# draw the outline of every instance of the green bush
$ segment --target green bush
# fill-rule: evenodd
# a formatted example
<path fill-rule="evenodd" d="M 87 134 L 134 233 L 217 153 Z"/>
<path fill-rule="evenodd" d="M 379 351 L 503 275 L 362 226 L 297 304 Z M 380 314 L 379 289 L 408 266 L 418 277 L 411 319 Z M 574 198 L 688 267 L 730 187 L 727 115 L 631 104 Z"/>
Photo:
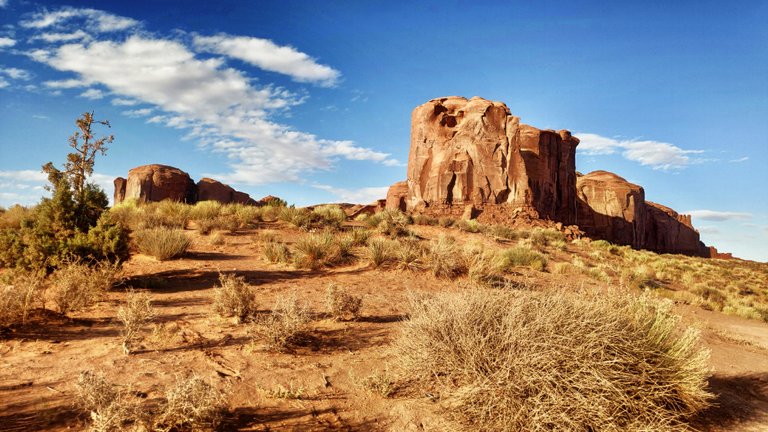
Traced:
<path fill-rule="evenodd" d="M 535 270 L 544 271 L 546 267 L 547 261 L 545 257 L 541 254 L 532 250 L 530 247 L 520 245 L 504 250 L 500 255 L 500 269 L 506 271 L 511 271 L 515 267 L 529 267 Z"/>

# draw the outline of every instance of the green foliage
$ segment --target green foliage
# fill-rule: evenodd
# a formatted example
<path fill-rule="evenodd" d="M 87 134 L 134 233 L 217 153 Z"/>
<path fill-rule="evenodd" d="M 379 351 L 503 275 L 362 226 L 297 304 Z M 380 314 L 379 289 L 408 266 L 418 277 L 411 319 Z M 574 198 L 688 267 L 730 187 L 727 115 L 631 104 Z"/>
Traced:
<path fill-rule="evenodd" d="M 0 233 L 0 265 L 8 267 L 34 270 L 43 269 L 49 272 L 71 260 L 91 261 L 104 259 L 116 261 L 127 257 L 125 234 L 119 224 L 100 223 L 100 218 L 108 204 L 108 198 L 102 189 L 87 181 L 93 170 L 96 153 L 106 154 L 106 144 L 113 142 L 112 136 L 95 139 L 92 132 L 92 125 L 97 124 L 109 126 L 109 122 L 94 120 L 93 113 L 84 113 L 76 122 L 78 130 L 69 140 L 74 152 L 69 154 L 62 172 L 49 161 L 42 169 L 48 176 L 52 193 L 51 198 L 43 198 L 36 208 L 29 210 L 14 209 L 12 215 L 3 215 Z"/>
<path fill-rule="evenodd" d="M 541 254 L 532 250 L 528 247 L 520 245 L 507 249 L 500 254 L 500 269 L 510 271 L 515 267 L 521 266 L 525 267 L 526 266 L 539 271 L 543 271 L 546 267 L 547 261 L 545 257 Z"/>

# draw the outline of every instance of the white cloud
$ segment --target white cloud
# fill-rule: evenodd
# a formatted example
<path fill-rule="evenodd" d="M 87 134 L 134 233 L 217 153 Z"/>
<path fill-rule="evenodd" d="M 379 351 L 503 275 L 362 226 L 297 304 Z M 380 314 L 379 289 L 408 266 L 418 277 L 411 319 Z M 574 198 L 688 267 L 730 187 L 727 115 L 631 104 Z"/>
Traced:
<path fill-rule="evenodd" d="M 93 100 L 96 100 L 104 98 L 104 94 L 101 90 L 97 89 L 91 88 L 80 94 L 80 97 L 82 97 Z"/>
<path fill-rule="evenodd" d="M 30 80 L 32 77 L 31 73 L 25 70 L 11 67 L 12 68 L 0 68 L 0 73 L 4 74 L 13 79 Z"/>
<path fill-rule="evenodd" d="M 35 114 L 34 114 L 33 113 L 32 118 L 42 120 L 48 120 L 51 118 L 45 115 Z"/>
<path fill-rule="evenodd" d="M 279 46 L 270 40 L 261 38 L 223 35 L 216 36 L 195 36 L 194 41 L 195 46 L 200 50 L 224 55 L 244 61 L 265 70 L 287 75 L 299 82 L 310 82 L 329 87 L 334 86 L 340 77 L 340 72 L 328 66 L 320 64 L 308 55 L 289 46 Z"/>
<path fill-rule="evenodd" d="M 118 106 L 132 106 L 136 105 L 140 103 L 139 101 L 132 99 L 116 98 L 111 101 L 111 105 Z"/>
<path fill-rule="evenodd" d="M 5 88 L 11 85 L 10 84 L 7 80 L 3 79 L 5 78 L 0 77 L 0 89 Z"/>
<path fill-rule="evenodd" d="M 27 170 L 2 170 L 0 173 L 0 179 L 8 179 L 20 182 L 43 182 L 47 181 L 47 175 L 41 171 Z"/>
<path fill-rule="evenodd" d="M 16 40 L 13 39 L 8 37 L 0 37 L 0 48 L 12 47 L 16 44 Z"/>
<path fill-rule="evenodd" d="M 111 32 L 125 30 L 138 26 L 139 22 L 130 18 L 115 15 L 99 10 L 87 8 L 64 7 L 54 11 L 45 11 L 32 14 L 30 18 L 19 23 L 23 28 L 40 29 L 54 27 L 58 27 L 72 20 L 80 19 L 85 21 L 84 27 L 99 32 Z"/>
<path fill-rule="evenodd" d="M 3 8 L 7 6 L 8 4 L 8 0 L 0 0 L 0 8 Z"/>
<path fill-rule="evenodd" d="M 43 85 L 49 88 L 62 89 L 76 88 L 80 87 L 84 87 L 89 84 L 79 79 L 65 79 L 67 80 L 47 81 L 43 82 Z"/>
<path fill-rule="evenodd" d="M 744 156 L 746 157 L 736 158 L 738 159 L 729 160 L 730 163 L 739 163 L 744 162 L 750 159 L 751 158 Z"/>
<path fill-rule="evenodd" d="M 133 118 L 144 117 L 152 113 L 154 109 L 150 108 L 143 108 L 145 109 L 130 110 L 122 112 L 122 114 Z"/>
<path fill-rule="evenodd" d="M 580 140 L 577 153 L 588 156 L 613 154 L 620 150 L 624 158 L 637 162 L 644 166 L 649 166 L 656 170 L 663 170 L 680 169 L 692 164 L 701 162 L 701 159 L 691 158 L 690 154 L 702 154 L 704 150 L 685 150 L 672 144 L 649 140 L 621 140 L 588 133 L 576 134 Z"/>
<path fill-rule="evenodd" d="M 41 171 L 27 170 L 2 170 L 0 173 L 0 205 L 7 207 L 14 204 L 30 205 L 38 202 L 43 196 L 48 194 L 44 187 L 48 182 L 48 178 L 46 174 Z M 91 183 L 94 183 L 101 187 L 110 199 L 112 199 L 113 185 L 114 176 L 99 173 L 95 173 L 87 180 Z"/>
<path fill-rule="evenodd" d="M 698 231 L 703 234 L 705 234 L 716 235 L 721 233 L 720 229 L 716 227 L 712 226 L 702 226 L 698 228 Z"/>
<path fill-rule="evenodd" d="M 334 195 L 339 198 L 334 202 L 343 203 L 366 204 L 372 203 L 377 200 L 386 198 L 388 187 L 367 187 L 356 189 L 339 188 L 327 185 L 313 185 L 314 188 L 326 191 Z"/>
<path fill-rule="evenodd" d="M 741 212 L 718 211 L 708 210 L 691 210 L 684 213 L 691 215 L 695 219 L 711 221 L 745 220 L 751 218 L 753 214 Z"/>
<path fill-rule="evenodd" d="M 51 43 L 62 42 L 66 42 L 78 40 L 88 40 L 92 37 L 82 30 L 77 30 L 69 33 L 53 33 L 47 32 L 33 37 L 31 40 L 42 40 Z"/>
<path fill-rule="evenodd" d="M 300 181 L 307 172 L 330 169 L 337 158 L 374 161 L 386 164 L 396 163 L 387 154 L 356 146 L 350 142 L 326 140 L 275 122 L 269 118 L 274 111 L 283 112 L 305 100 L 284 89 L 270 86 L 256 87 L 243 72 L 225 67 L 221 59 L 200 60 L 180 42 L 133 35 L 122 41 L 101 41 L 89 43 L 75 43 L 52 48 L 43 55 L 32 56 L 61 71 L 78 73 L 80 82 L 104 85 L 111 93 L 153 105 L 164 113 L 151 118 L 147 121 L 181 129 L 190 129 L 188 137 L 200 139 L 202 148 L 226 155 L 232 172 L 213 175 L 226 182 L 252 185 L 284 181 Z"/>

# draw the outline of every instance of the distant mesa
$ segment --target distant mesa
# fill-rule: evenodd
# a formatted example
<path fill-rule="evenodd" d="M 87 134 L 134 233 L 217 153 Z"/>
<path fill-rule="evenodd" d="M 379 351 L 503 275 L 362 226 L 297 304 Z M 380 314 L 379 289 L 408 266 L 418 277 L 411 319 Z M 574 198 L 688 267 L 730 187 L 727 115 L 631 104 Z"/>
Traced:
<path fill-rule="evenodd" d="M 475 217 L 481 222 L 514 225 L 551 225 L 571 233 L 583 232 L 591 237 L 658 252 L 724 258 L 728 256 L 704 245 L 692 225 L 690 215 L 681 215 L 668 207 L 645 200 L 644 189 L 610 172 L 599 171 L 580 176 L 575 169 L 575 151 L 580 141 L 567 130 L 543 130 L 521 123 L 505 104 L 476 97 L 470 98 L 452 96 L 434 99 L 415 108 L 411 117 L 411 140 L 406 181 L 396 183 L 389 188 L 386 199 L 387 208 L 434 216 Z"/>
<path fill-rule="evenodd" d="M 227 185 L 211 178 L 203 178 L 195 183 L 187 173 L 177 168 L 165 165 L 151 164 L 134 168 L 129 170 L 127 179 L 119 177 L 114 180 L 114 203 L 118 204 L 128 199 L 134 199 L 141 202 L 153 202 L 168 200 L 193 204 L 199 201 L 212 200 L 226 204 L 235 203 L 258 206 L 279 198 L 268 196 L 259 201 L 255 201 L 246 193 L 238 191 Z"/>

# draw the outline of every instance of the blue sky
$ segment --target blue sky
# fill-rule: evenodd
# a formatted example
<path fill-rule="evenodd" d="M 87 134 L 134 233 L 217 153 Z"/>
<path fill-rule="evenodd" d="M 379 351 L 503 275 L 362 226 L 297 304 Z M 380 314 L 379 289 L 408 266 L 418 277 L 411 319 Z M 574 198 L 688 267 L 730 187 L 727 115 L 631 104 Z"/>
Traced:
<path fill-rule="evenodd" d="M 446 95 L 477 96 L 505 102 L 522 121 L 540 128 L 569 129 L 583 140 L 576 155 L 578 171 L 609 170 L 645 187 L 647 198 L 691 215 L 705 242 L 742 257 L 768 262 L 768 135 L 762 131 L 768 112 L 768 1 L 711 2 L 703 1 L 653 2 L 486 2 L 479 6 L 457 1 L 413 2 L 208 1 L 110 2 L 0 0 L 0 205 L 37 203 L 44 182 L 38 168 L 47 161 L 62 162 L 68 150 L 66 139 L 74 130 L 73 120 L 88 109 L 111 121 L 116 138 L 107 155 L 97 161 L 95 179 L 112 194 L 111 179 L 140 164 L 161 163 L 178 166 L 196 179 L 211 175 L 257 197 L 273 193 L 299 205 L 336 201 L 367 202 L 384 195 L 387 185 L 405 178 L 411 109 L 430 99 Z"/>

